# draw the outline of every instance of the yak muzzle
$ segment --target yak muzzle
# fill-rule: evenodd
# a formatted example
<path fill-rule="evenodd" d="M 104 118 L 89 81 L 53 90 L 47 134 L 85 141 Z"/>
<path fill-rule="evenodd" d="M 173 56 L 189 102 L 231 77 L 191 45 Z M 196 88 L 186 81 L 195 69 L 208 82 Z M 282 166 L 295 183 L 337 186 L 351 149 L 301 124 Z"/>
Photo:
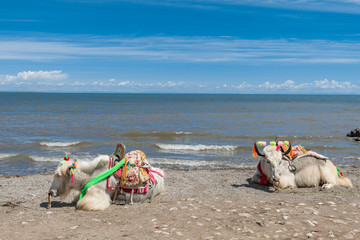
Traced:
<path fill-rule="evenodd" d="M 48 193 L 48 207 L 46 208 L 50 209 L 51 207 L 51 205 L 52 197 L 56 197 L 57 195 L 57 190 L 55 189 L 50 189 L 50 191 Z"/>
<path fill-rule="evenodd" d="M 55 189 L 50 189 L 48 195 L 50 196 L 51 195 L 53 197 L 57 197 L 57 190 Z"/>

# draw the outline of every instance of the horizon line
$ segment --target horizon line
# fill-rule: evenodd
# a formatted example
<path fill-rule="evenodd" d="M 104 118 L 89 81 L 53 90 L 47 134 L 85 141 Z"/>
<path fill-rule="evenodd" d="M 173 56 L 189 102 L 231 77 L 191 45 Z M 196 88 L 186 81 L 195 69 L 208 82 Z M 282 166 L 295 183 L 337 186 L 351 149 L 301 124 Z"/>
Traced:
<path fill-rule="evenodd" d="M 191 93 L 185 92 L 92 92 L 94 91 L 86 92 L 76 92 L 66 91 L 62 92 L 44 91 L 1 91 L 0 89 L 0 94 L 3 93 L 16 93 L 14 94 L 23 93 L 28 93 L 49 94 L 140 94 L 146 94 L 153 95 L 151 94 L 176 95 L 327 95 L 332 96 L 336 95 L 341 96 L 360 96 L 360 94 L 351 93 L 347 94 L 343 93 L 207 93 L 195 92 Z"/>

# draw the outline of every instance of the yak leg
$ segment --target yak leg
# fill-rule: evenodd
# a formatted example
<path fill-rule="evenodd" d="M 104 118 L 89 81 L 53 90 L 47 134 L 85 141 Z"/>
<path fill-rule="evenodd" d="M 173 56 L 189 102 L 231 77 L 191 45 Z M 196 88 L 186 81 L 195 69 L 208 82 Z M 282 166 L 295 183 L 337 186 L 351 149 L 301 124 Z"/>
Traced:
<path fill-rule="evenodd" d="M 257 168 L 254 174 L 251 179 L 252 182 L 256 183 L 260 183 L 260 182 L 262 175 L 259 171 Z"/>
<path fill-rule="evenodd" d="M 52 196 L 50 192 L 48 195 L 48 207 L 46 208 L 50 209 L 51 207 L 51 200 Z"/>
<path fill-rule="evenodd" d="M 333 187 L 335 185 L 331 183 L 326 183 L 328 184 L 323 184 L 322 188 L 325 189 L 329 189 Z"/>
<path fill-rule="evenodd" d="M 85 195 L 77 204 L 77 209 L 81 210 L 92 211 L 103 210 L 109 207 L 110 205 L 110 196 L 103 190 L 99 189 L 95 187 L 90 187 L 87 191 Z"/>
<path fill-rule="evenodd" d="M 130 205 L 134 204 L 133 203 L 133 201 L 134 189 L 131 189 L 130 198 Z"/>

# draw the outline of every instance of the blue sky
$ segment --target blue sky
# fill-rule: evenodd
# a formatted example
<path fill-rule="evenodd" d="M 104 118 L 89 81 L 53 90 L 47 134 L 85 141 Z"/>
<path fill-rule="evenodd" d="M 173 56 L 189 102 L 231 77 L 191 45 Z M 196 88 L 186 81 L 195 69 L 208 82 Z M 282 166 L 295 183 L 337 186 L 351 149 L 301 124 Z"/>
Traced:
<path fill-rule="evenodd" d="M 205 93 L 284 93 L 360 94 L 360 0 L 187 0 L 183 1 L 171 0 L 37 0 L 27 1 L 1 0 L 0 7 L 0 91 L 99 92 L 132 92 Z"/>

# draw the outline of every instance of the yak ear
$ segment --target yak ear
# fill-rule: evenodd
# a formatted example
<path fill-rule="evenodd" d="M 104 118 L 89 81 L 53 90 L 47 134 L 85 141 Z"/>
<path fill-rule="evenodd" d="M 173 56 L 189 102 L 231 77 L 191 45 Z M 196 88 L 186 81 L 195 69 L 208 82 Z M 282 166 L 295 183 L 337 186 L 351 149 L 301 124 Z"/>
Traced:
<path fill-rule="evenodd" d="M 60 168 L 60 172 L 62 176 L 65 176 L 70 175 L 70 171 L 69 171 L 72 167 L 73 169 L 73 164 L 70 162 L 65 162 Z"/>

